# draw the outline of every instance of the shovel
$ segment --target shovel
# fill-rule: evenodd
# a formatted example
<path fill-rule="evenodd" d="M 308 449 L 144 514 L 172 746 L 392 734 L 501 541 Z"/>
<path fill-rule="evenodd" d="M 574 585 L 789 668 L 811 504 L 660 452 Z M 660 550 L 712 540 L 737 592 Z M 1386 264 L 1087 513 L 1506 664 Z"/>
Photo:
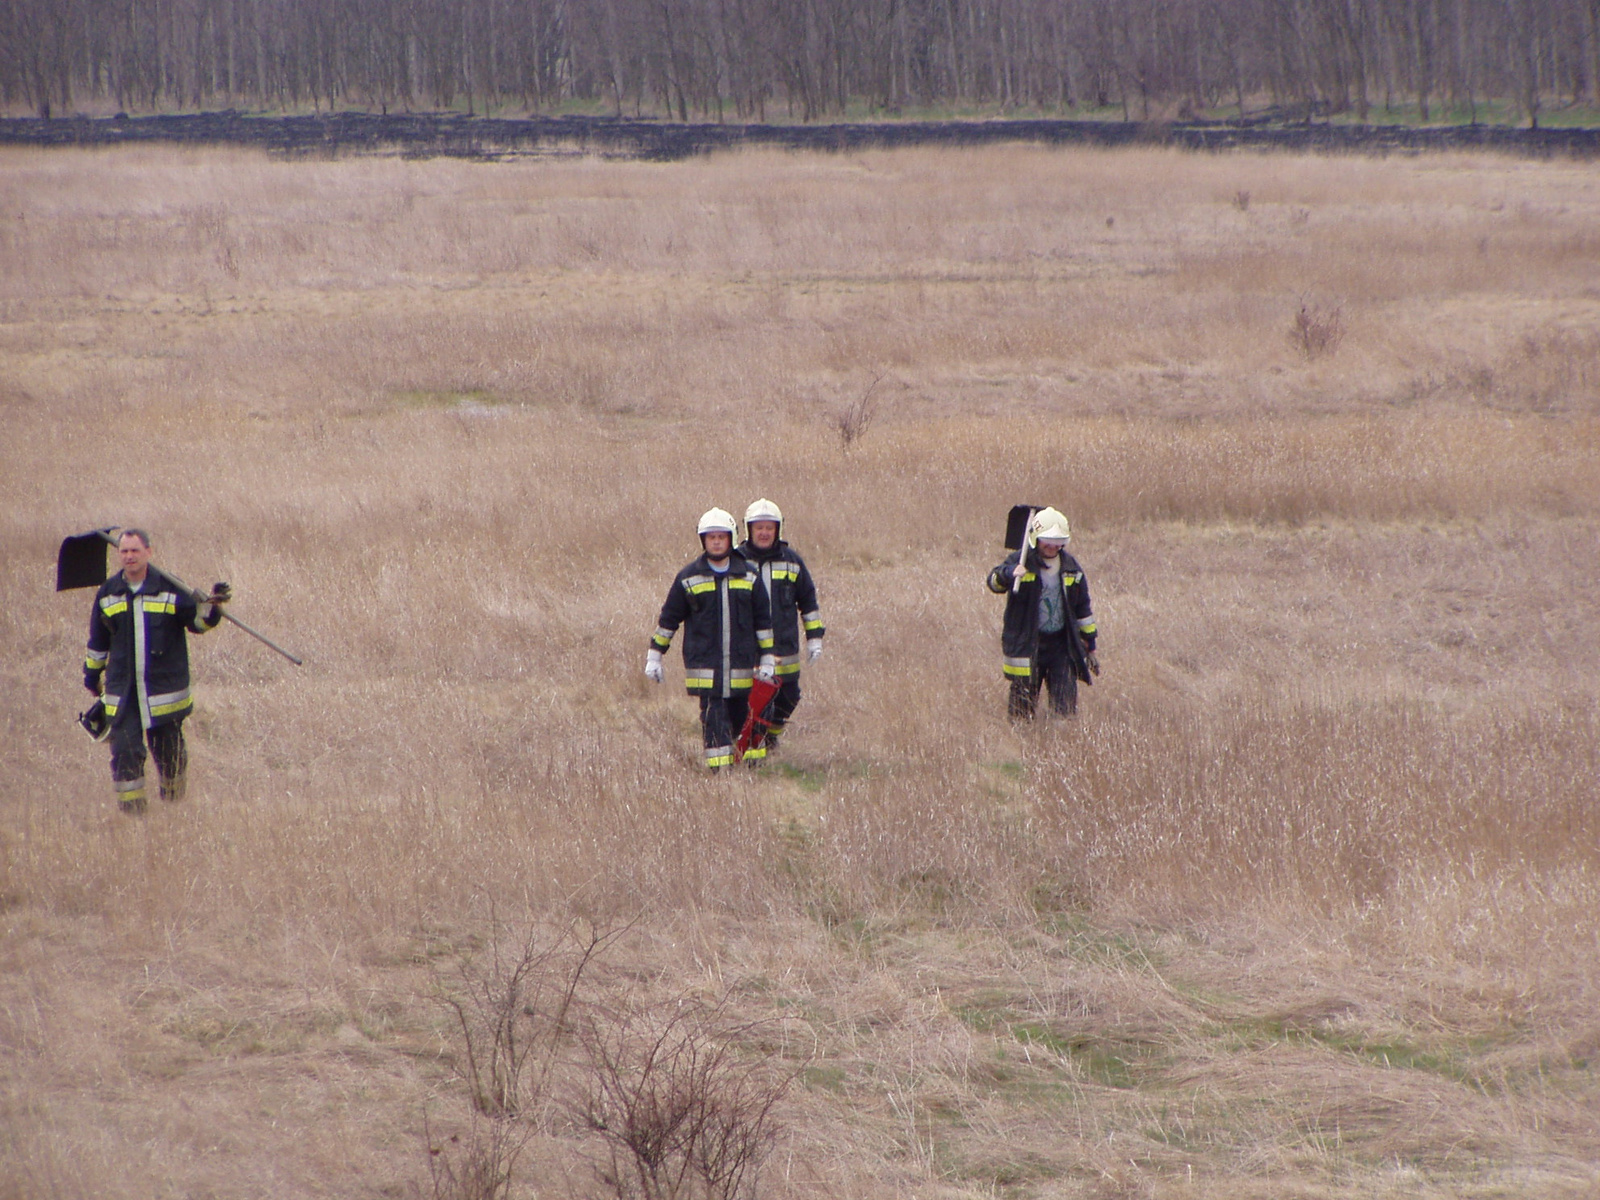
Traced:
<path fill-rule="evenodd" d="M 114 526 L 67 537 L 63 541 L 58 553 L 56 590 L 61 591 L 100 585 L 108 577 L 106 547 L 118 545 Z M 303 660 L 270 640 L 238 619 L 224 607 L 221 611 L 224 618 L 257 640 L 298 666 L 303 664 Z M 207 598 L 164 569 L 157 570 L 177 588 L 203 604 Z"/>

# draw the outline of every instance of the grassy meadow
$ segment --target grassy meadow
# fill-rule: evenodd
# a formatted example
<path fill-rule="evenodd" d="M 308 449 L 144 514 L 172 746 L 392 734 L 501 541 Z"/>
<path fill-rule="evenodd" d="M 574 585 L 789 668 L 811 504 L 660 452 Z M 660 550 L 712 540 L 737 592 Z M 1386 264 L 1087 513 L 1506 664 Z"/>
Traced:
<path fill-rule="evenodd" d="M 816 157 L 754 152 L 688 162 L 279 160 L 234 151 L 0 151 L 0 683 L 0 1198 L 669 1196 L 618 1149 L 619 1113 L 662 1078 L 748 1137 L 750 1175 L 695 1176 L 675 1195 L 951 1199 L 1592 1197 L 1600 1181 L 1600 367 L 1600 189 L 1593 164 L 1477 156 L 1377 159 L 1008 148 Z M 818 581 L 828 643 L 778 759 L 757 771 L 705 776 L 676 649 L 660 688 L 641 675 L 648 634 L 701 511 L 762 496 L 777 500 Z M 157 560 L 192 583 L 232 582 L 237 615 L 306 659 L 298 669 L 230 626 L 195 641 L 190 797 L 131 821 L 115 811 L 104 752 L 73 725 L 90 592 L 52 592 L 59 539 L 107 524 L 148 526 Z M 1007 725 L 997 643 L 1002 601 L 984 591 L 1010 504 L 1061 506 L 1096 599 L 1103 670 L 1074 720 Z M 485 1070 L 511 1087 L 484 1102 Z"/>

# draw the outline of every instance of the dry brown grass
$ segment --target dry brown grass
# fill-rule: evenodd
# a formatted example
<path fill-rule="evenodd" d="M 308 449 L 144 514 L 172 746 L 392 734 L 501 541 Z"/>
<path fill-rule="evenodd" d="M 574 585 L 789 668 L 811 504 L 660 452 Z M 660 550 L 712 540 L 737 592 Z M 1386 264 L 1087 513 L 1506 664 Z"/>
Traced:
<path fill-rule="evenodd" d="M 659 1013 L 682 997 L 716 1006 L 799 1076 L 761 1192 L 792 1197 L 1584 1195 L 1600 1181 L 1600 853 L 1596 540 L 1600 530 L 1600 297 L 1593 271 L 1600 203 L 1588 166 L 1458 157 L 1393 161 L 1007 150 L 824 157 L 733 155 L 688 164 L 285 162 L 229 152 L 6 153 L 0 160 L 0 527 L 12 561 L 0 602 L 5 744 L 0 822 L 0 1196 L 401 1195 L 431 1186 L 422 1134 L 472 1136 L 455 1035 L 436 1002 L 442 967 L 481 946 L 494 921 L 635 923 L 589 976 L 585 1013 Z M 691 702 L 639 675 L 645 636 L 701 509 L 776 498 L 821 582 L 830 640 L 780 764 L 748 778 L 700 775 Z M 72 728 L 87 594 L 53 595 L 49 562 L 62 535 L 110 521 L 154 528 L 159 559 L 190 580 L 230 579 L 241 615 L 306 657 L 299 671 L 231 630 L 198 642 L 192 799 L 134 826 L 111 811 L 102 753 Z M 1102 620 L 1105 671 L 1075 724 L 1009 729 L 994 655 L 1000 604 L 980 587 L 1014 500 L 1056 501 L 1071 515 Z M 571 1118 L 586 1075 L 568 1046 L 521 1157 L 513 1195 L 598 1195 L 593 1142 Z M 1343 318 L 1341 344 L 1307 357 L 1289 336 L 1306 297 Z M 837 419 L 872 388 L 874 419 L 846 446 Z"/>

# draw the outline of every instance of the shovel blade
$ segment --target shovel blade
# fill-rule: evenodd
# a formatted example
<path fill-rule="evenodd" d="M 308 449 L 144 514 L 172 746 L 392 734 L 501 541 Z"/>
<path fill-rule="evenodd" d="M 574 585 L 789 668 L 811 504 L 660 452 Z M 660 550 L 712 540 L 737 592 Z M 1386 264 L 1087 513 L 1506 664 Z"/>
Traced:
<path fill-rule="evenodd" d="M 1020 549 L 1025 543 L 1028 523 L 1034 513 L 1044 506 L 1021 504 L 1011 507 L 1007 520 L 1004 547 L 1008 550 Z"/>
<path fill-rule="evenodd" d="M 61 544 L 58 555 L 56 590 L 60 591 L 88 587 L 97 587 L 107 579 L 107 551 L 113 526 L 102 530 L 96 530 L 65 538 Z"/>

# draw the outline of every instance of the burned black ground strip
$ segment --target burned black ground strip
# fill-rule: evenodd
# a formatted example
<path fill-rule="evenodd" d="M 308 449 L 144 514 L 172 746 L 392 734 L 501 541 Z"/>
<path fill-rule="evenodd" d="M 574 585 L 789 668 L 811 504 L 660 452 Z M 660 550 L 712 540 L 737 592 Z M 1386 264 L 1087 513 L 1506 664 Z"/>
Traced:
<path fill-rule="evenodd" d="M 683 123 L 645 119 L 568 116 L 509 118 L 430 113 L 375 114 L 351 112 L 295 116 L 253 115 L 231 110 L 183 115 L 0 119 L 0 145 L 91 146 L 137 143 L 256 146 L 280 154 L 396 153 L 412 157 L 495 158 L 581 154 L 672 161 L 743 145 L 833 152 L 916 146 L 977 146 L 1004 143 L 1109 147 L 1158 144 L 1196 150 L 1269 149 L 1302 152 L 1380 154 L 1454 150 L 1492 150 L 1536 157 L 1600 155 L 1600 128 L 1533 129 L 1486 125 L 1436 127 L 1364 126 L 1259 118 L 1235 122 L 1150 123 L 1053 119 L 865 122 L 798 125 Z"/>

